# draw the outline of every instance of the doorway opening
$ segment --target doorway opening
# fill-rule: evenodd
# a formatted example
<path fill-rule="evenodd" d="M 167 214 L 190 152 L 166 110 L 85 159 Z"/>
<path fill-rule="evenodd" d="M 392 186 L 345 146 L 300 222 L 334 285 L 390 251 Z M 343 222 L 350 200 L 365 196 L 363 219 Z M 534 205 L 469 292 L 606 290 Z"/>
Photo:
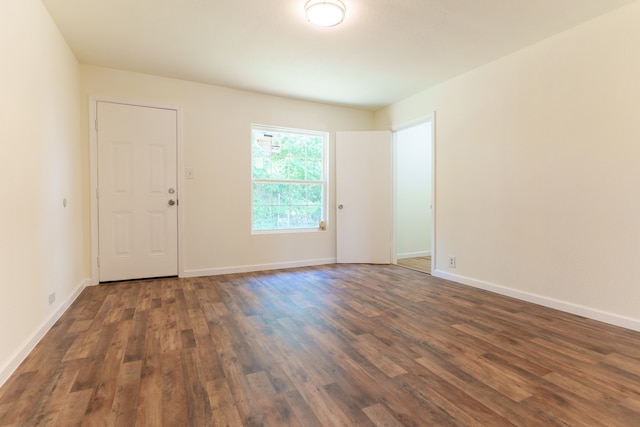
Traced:
<path fill-rule="evenodd" d="M 394 260 L 397 265 L 431 274 L 434 242 L 433 191 L 433 116 L 394 130 L 394 185 L 395 189 L 394 230 L 395 241 L 394 250 Z"/>

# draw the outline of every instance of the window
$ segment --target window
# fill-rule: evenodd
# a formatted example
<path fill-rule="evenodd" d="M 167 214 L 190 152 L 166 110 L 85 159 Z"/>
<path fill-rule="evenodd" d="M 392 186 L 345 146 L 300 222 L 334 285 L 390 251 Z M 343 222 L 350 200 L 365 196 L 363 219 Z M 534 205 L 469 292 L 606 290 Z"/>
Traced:
<path fill-rule="evenodd" d="M 328 134 L 324 132 L 297 130 L 259 126 L 252 126 L 252 231 L 319 229 L 319 222 L 325 219 L 327 192 L 326 167 L 326 157 Z"/>

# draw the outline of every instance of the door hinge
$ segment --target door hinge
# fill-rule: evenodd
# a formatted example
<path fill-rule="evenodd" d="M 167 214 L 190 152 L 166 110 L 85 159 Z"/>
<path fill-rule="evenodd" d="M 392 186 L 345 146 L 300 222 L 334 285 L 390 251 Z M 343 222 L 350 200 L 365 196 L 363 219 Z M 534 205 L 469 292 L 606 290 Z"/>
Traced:
<path fill-rule="evenodd" d="M 99 189 L 100 188 L 96 187 L 96 199 L 99 199 Z"/>
<path fill-rule="evenodd" d="M 98 255 L 97 260 L 97 266 L 100 267 L 100 258 Z"/>
<path fill-rule="evenodd" d="M 96 118 L 94 122 L 95 130 L 98 131 L 98 121 Z"/>

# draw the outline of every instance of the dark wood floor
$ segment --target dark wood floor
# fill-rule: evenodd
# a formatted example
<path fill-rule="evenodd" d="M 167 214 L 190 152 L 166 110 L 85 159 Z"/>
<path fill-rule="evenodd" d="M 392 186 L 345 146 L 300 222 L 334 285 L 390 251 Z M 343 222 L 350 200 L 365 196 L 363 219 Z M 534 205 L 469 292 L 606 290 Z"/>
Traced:
<path fill-rule="evenodd" d="M 233 426 L 354 426 L 640 426 L 640 334 L 434 278 L 425 274 L 395 266 L 330 266 L 202 278 L 137 281 L 87 288 L 0 390 L 0 425 L 23 426 L 49 425 L 188 426 L 228 425 Z"/>

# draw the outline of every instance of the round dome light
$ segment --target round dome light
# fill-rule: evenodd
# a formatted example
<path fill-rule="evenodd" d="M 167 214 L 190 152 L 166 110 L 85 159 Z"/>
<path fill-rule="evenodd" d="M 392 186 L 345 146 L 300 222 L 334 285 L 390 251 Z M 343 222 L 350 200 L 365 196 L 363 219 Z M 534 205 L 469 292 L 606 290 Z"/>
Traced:
<path fill-rule="evenodd" d="M 305 12 L 308 21 L 316 25 L 326 27 L 331 27 L 337 25 L 342 22 L 345 16 L 346 8 L 343 2 L 339 0 L 309 0 L 305 5 Z"/>

